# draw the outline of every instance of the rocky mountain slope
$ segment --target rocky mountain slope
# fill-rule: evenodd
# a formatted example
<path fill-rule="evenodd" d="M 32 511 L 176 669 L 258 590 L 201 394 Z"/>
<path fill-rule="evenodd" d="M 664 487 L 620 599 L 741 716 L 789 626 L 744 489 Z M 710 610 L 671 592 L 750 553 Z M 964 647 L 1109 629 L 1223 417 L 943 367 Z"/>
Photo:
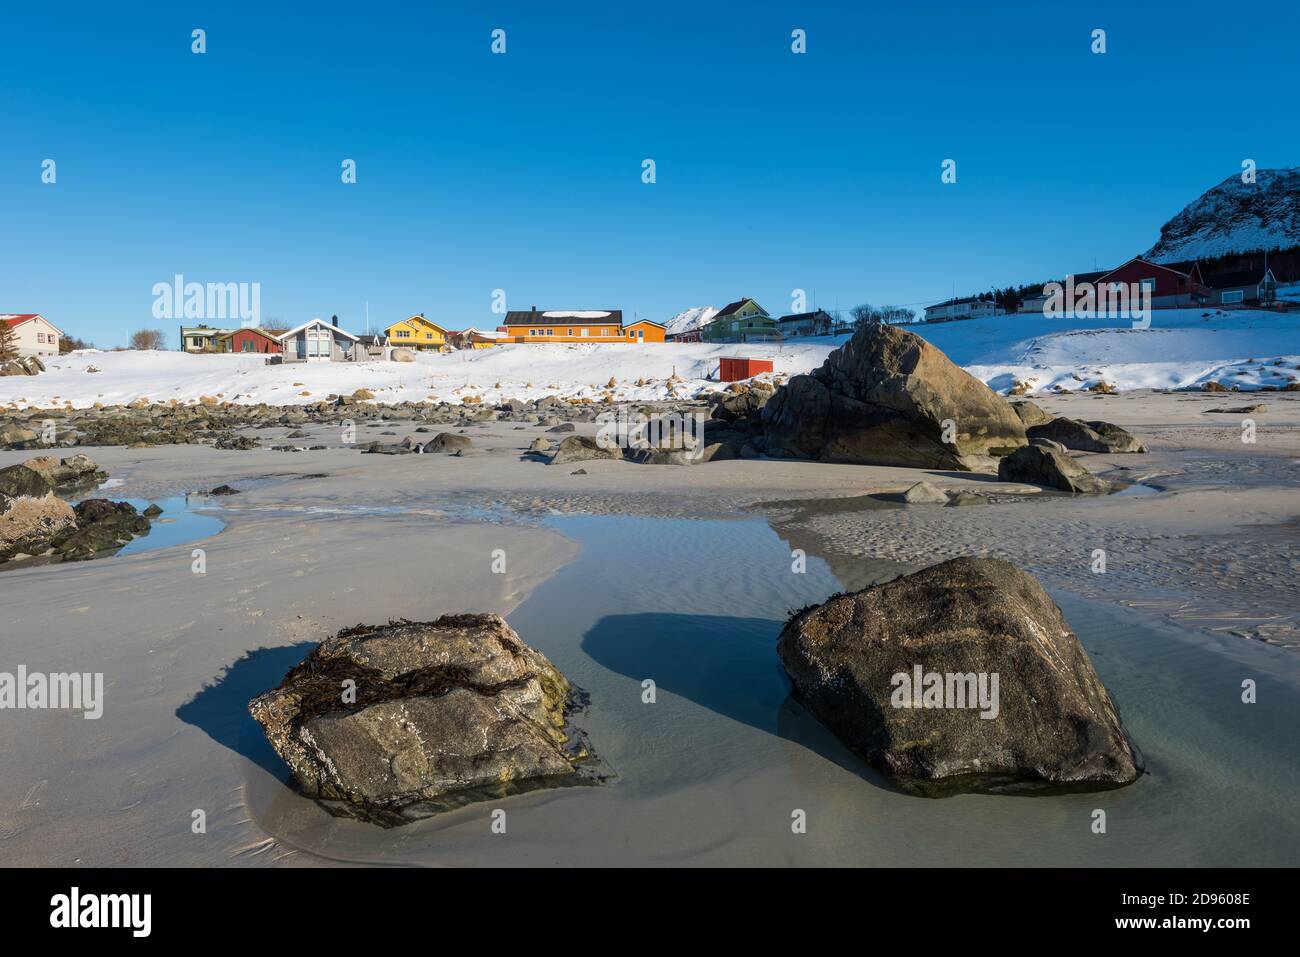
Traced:
<path fill-rule="evenodd" d="M 1175 262 L 1264 249 L 1287 248 L 1300 245 L 1300 167 L 1258 171 L 1254 184 L 1243 183 L 1240 174 L 1234 174 L 1205 193 L 1186 207 L 1161 228 L 1159 241 L 1145 254 L 1145 258 L 1157 262 Z"/>

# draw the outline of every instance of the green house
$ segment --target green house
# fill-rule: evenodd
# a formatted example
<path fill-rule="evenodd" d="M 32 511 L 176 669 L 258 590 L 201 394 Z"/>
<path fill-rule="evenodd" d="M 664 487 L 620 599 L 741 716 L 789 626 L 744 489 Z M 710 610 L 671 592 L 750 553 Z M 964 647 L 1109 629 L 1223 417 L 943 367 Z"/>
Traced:
<path fill-rule="evenodd" d="M 746 298 L 730 303 L 718 312 L 710 323 L 702 329 L 702 339 L 706 342 L 737 342 L 766 341 L 778 337 L 780 333 L 778 321 L 753 299 Z"/>

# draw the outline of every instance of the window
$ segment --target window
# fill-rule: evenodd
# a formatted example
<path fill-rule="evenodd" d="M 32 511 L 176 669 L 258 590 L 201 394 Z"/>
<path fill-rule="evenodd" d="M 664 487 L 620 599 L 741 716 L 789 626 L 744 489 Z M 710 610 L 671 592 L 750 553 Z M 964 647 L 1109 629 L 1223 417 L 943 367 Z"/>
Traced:
<path fill-rule="evenodd" d="M 573 337 L 574 333 L 572 328 L 568 328 L 567 333 L 568 337 Z"/>
<path fill-rule="evenodd" d="M 589 328 L 581 328 L 581 337 L 587 337 L 589 334 Z"/>
<path fill-rule="evenodd" d="M 554 329 L 552 328 L 547 328 L 546 331 L 546 335 L 551 337 L 554 333 Z"/>
<path fill-rule="evenodd" d="M 1141 280 L 1140 284 L 1143 289 L 1149 289 L 1154 294 L 1156 286 L 1156 278 L 1145 278 Z"/>
<path fill-rule="evenodd" d="M 1241 303 L 1244 299 L 1244 290 L 1235 290 L 1233 291 L 1224 291 L 1221 295 L 1221 303 L 1227 304 L 1232 303 Z"/>
<path fill-rule="evenodd" d="M 255 344 L 251 339 L 247 339 L 242 342 L 242 352 L 251 352 L 255 351 Z"/>

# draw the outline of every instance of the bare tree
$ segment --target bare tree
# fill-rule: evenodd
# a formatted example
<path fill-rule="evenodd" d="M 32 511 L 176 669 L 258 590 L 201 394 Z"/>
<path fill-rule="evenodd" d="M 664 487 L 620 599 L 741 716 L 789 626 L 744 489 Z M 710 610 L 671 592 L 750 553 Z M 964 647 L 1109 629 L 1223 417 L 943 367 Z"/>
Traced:
<path fill-rule="evenodd" d="M 158 330 L 141 329 L 131 334 L 130 341 L 130 348 L 136 350 L 163 350 L 165 346 L 164 332 Z"/>

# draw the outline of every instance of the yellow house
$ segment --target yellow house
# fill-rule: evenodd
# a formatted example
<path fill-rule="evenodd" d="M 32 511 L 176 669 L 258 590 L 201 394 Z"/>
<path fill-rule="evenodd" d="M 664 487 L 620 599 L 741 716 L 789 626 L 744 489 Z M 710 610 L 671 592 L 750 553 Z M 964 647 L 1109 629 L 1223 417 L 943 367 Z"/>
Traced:
<path fill-rule="evenodd" d="M 448 349 L 446 329 L 427 319 L 422 313 L 389 325 L 384 332 L 391 346 L 421 350 L 444 351 Z"/>

